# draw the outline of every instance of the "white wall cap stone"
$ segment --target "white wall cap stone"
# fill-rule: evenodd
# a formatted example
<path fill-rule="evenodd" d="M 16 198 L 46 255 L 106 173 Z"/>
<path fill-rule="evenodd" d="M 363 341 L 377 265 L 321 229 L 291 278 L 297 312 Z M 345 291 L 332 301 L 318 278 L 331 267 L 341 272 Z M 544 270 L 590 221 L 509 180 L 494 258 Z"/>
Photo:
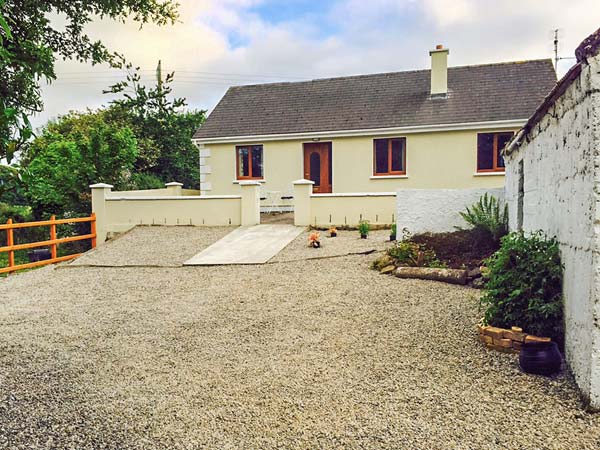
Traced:
<path fill-rule="evenodd" d="M 315 183 L 313 181 L 304 179 L 300 179 L 293 182 L 294 185 L 314 185 Z"/>
<path fill-rule="evenodd" d="M 89 184 L 89 188 L 94 189 L 111 189 L 115 186 L 109 184 L 103 183 L 98 183 L 90 185 Z"/>
<path fill-rule="evenodd" d="M 173 182 L 175 181 L 167 183 L 165 185 L 166 187 L 173 186 L 183 186 L 183 184 L 178 182 Z"/>

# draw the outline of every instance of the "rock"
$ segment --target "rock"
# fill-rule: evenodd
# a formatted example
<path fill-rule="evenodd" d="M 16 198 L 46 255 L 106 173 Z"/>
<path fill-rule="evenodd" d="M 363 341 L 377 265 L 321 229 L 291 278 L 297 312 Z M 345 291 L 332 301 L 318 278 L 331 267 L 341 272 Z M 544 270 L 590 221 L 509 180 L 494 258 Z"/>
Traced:
<path fill-rule="evenodd" d="M 374 261 L 373 262 L 371 267 L 376 270 L 380 270 L 388 266 L 393 264 L 393 261 L 391 257 L 386 254 L 381 256 Z"/>
<path fill-rule="evenodd" d="M 482 279 L 484 278 L 476 278 L 471 282 L 471 286 L 476 289 L 483 289 L 485 286 L 485 281 Z"/>
<path fill-rule="evenodd" d="M 450 269 L 417 267 L 398 267 L 395 272 L 395 275 L 400 278 L 413 278 L 438 281 L 447 282 L 447 283 L 464 285 L 467 281 L 467 270 Z"/>
<path fill-rule="evenodd" d="M 391 265 L 390 265 L 383 267 L 380 271 L 381 274 L 388 274 L 392 273 L 395 269 L 396 268 L 393 264 Z"/>
<path fill-rule="evenodd" d="M 474 269 L 470 270 L 467 275 L 468 277 L 472 279 L 479 278 L 482 276 L 482 273 L 479 267 Z"/>

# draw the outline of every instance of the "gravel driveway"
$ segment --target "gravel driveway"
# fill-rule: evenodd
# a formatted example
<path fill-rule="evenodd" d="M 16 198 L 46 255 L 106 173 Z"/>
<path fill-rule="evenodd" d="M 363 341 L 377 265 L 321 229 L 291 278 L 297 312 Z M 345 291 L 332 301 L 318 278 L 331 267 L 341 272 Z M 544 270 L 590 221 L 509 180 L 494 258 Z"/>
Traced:
<path fill-rule="evenodd" d="M 476 339 L 478 291 L 458 286 L 382 276 L 368 269 L 374 255 L 358 255 L 297 261 L 298 257 L 315 255 L 319 250 L 307 249 L 304 235 L 278 255 L 276 263 L 254 266 L 196 267 L 94 267 L 66 265 L 23 273 L 0 281 L 0 448 L 238 448 L 583 449 L 600 447 L 600 417 L 584 412 L 570 376 L 549 379 L 520 374 L 515 356 L 485 351 Z M 151 228 L 153 237 L 136 255 L 134 246 L 123 245 L 122 260 L 150 264 L 165 245 L 164 236 L 187 235 L 180 229 Z M 356 239 L 356 232 L 341 232 L 336 252 L 328 240 L 322 250 L 339 254 L 352 251 L 384 245 L 384 233 L 376 233 L 366 242 Z M 219 231 L 188 228 L 195 246 L 207 246 L 218 237 Z M 108 251 L 118 256 L 118 239 L 105 250 L 102 262 L 109 265 Z M 171 263 L 177 264 L 177 254 L 171 253 Z"/>

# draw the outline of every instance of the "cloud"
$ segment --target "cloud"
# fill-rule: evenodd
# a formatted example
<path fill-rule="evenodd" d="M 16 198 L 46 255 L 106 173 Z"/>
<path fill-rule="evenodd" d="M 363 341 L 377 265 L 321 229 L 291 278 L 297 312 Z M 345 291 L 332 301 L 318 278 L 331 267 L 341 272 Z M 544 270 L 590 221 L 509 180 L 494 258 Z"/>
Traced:
<path fill-rule="evenodd" d="M 330 76 L 425 68 L 429 65 L 428 50 L 439 42 L 450 48 L 450 65 L 461 65 L 548 57 L 552 56 L 552 29 L 562 28 L 562 55 L 571 56 L 576 45 L 600 25 L 600 11 L 595 0 L 572 0 L 565 8 L 565 1 L 558 0 L 530 0 L 335 0 L 316 2 L 304 0 L 206 0 L 181 0 L 181 22 L 173 26 L 159 27 L 149 25 L 140 30 L 136 23 L 120 24 L 105 20 L 92 23 L 87 29 L 93 37 L 100 38 L 110 47 L 119 51 L 144 70 L 144 79 L 151 83 L 156 62 L 161 58 L 165 71 L 175 70 L 175 94 L 187 98 L 192 108 L 212 108 L 230 85 L 272 81 L 287 81 Z M 46 110 L 33 121 L 39 126 L 49 118 L 73 109 L 101 106 L 110 99 L 100 91 L 123 75 L 106 67 L 94 67 L 72 62 L 59 62 L 57 69 L 60 80 L 44 89 Z M 561 61 L 560 71 L 564 72 L 573 61 Z"/>

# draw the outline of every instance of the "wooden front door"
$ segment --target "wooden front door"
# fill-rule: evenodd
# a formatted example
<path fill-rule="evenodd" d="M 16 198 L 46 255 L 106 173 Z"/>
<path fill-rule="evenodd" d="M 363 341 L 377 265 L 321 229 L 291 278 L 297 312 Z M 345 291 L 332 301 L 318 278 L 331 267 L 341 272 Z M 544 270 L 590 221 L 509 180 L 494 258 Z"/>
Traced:
<path fill-rule="evenodd" d="M 319 143 L 308 143 L 304 144 L 304 178 L 314 182 L 313 189 L 314 193 L 332 193 L 332 169 L 331 165 L 332 155 L 330 142 Z"/>

